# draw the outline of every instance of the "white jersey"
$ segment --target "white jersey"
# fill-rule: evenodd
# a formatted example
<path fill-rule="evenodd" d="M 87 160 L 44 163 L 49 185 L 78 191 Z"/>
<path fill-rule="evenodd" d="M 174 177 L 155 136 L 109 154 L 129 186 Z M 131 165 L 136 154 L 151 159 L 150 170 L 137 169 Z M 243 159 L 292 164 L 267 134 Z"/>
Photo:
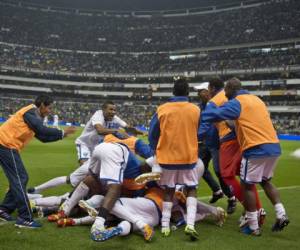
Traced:
<path fill-rule="evenodd" d="M 80 136 L 76 139 L 75 143 L 78 144 L 83 144 L 88 147 L 91 151 L 91 153 L 94 149 L 96 145 L 103 141 L 104 136 L 99 135 L 97 131 L 94 126 L 98 124 L 106 128 L 113 129 L 117 129 L 120 127 L 125 127 L 127 126 L 126 122 L 121 119 L 117 116 L 113 116 L 115 117 L 110 121 L 105 121 L 104 115 L 102 110 L 97 110 L 91 118 L 87 123 L 83 131 Z"/>

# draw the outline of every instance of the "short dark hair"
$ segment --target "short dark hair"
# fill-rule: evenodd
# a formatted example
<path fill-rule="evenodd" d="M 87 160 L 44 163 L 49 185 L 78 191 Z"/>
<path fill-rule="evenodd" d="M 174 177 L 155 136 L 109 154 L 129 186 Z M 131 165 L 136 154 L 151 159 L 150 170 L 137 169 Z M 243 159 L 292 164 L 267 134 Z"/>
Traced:
<path fill-rule="evenodd" d="M 108 106 L 109 105 L 115 105 L 115 103 L 111 101 L 108 101 L 104 102 L 102 106 L 102 110 L 105 110 Z"/>
<path fill-rule="evenodd" d="M 43 105 L 48 106 L 53 103 L 53 98 L 50 96 L 42 94 L 43 95 L 39 95 L 35 100 L 34 104 L 39 108 L 42 105 L 40 104 L 45 104 Z"/>
<path fill-rule="evenodd" d="M 223 89 L 224 87 L 224 82 L 221 78 L 217 77 L 213 78 L 209 80 L 209 85 L 210 87 L 214 87 L 217 90 Z"/>
<path fill-rule="evenodd" d="M 174 96 L 188 96 L 189 94 L 189 85 L 186 79 L 185 78 L 182 78 L 175 80 L 174 84 L 173 91 Z"/>

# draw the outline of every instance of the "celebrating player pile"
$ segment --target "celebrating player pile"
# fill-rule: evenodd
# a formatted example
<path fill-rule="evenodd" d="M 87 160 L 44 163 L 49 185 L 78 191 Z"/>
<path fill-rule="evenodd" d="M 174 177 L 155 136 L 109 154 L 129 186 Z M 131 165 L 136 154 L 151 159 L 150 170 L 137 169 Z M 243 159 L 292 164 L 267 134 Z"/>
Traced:
<path fill-rule="evenodd" d="M 202 103 L 201 108 L 189 102 L 189 85 L 185 79 L 178 79 L 174 82 L 173 95 L 166 103 L 159 106 L 150 123 L 149 136 L 149 145 L 137 137 L 138 131 L 116 116 L 116 106 L 111 102 L 107 102 L 89 120 L 82 133 L 76 140 L 80 167 L 68 176 L 58 177 L 40 185 L 29 189 L 29 193 L 38 193 L 46 189 L 70 182 L 74 190 L 67 194 L 55 197 L 34 198 L 29 202 L 25 191 L 28 177 L 18 153 L 33 136 L 44 142 L 59 140 L 75 132 L 74 128 L 68 128 L 63 131 L 43 126 L 43 118 L 49 114 L 52 99 L 44 96 L 37 98 L 34 105 L 30 105 L 20 110 L 0 127 L 0 162 L 10 182 L 10 188 L 0 208 L 0 219 L 7 221 L 12 220 L 11 213 L 18 207 L 19 213 L 16 225 L 20 227 L 36 228 L 41 226 L 33 220 L 32 210 L 48 216 L 48 221 L 55 222 L 58 227 L 81 225 L 91 225 L 91 239 L 98 242 L 105 241 L 117 236 L 124 236 L 133 231 L 142 233 L 145 241 L 151 241 L 154 235 L 154 227 L 161 225 L 161 232 L 164 237 L 170 236 L 172 231 L 184 224 L 184 232 L 193 241 L 202 236 L 196 231 L 195 223 L 210 215 L 214 217 L 217 225 L 222 226 L 227 216 L 223 208 L 209 205 L 197 200 L 197 187 L 202 174 L 214 192 L 210 202 L 214 203 L 226 194 L 228 198 L 227 213 L 231 214 L 235 212 L 238 200 L 244 208 L 240 221 L 240 232 L 247 235 L 260 236 L 266 214 L 261 204 L 255 185 L 259 182 L 275 208 L 276 220 L 272 227 L 273 232 L 281 231 L 290 223 L 276 188 L 270 182 L 281 152 L 280 145 L 265 105 L 261 100 L 242 89 L 240 81 L 235 78 L 229 80 L 225 86 L 222 80 L 216 78 L 197 88 Z M 212 157 L 214 166 L 220 185 L 209 174 L 208 163 Z"/>

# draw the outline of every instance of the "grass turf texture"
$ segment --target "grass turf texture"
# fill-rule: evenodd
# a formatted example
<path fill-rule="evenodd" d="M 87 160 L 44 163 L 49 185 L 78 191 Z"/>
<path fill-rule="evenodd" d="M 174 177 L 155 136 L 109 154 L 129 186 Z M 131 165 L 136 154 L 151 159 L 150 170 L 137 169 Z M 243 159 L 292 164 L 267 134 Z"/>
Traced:
<path fill-rule="evenodd" d="M 80 226 L 61 229 L 42 218 L 43 228 L 35 230 L 14 228 L 13 223 L 0 223 L 0 249 L 31 249 L 107 249 L 112 250 L 119 249 L 134 250 L 141 249 L 145 250 L 168 249 L 176 250 L 187 249 L 220 249 L 225 250 L 240 249 L 244 250 L 287 249 L 299 249 L 300 243 L 300 215 L 299 211 L 300 203 L 300 187 L 291 186 L 300 186 L 300 161 L 289 156 L 291 152 L 300 147 L 300 142 L 281 141 L 283 153 L 275 173 L 274 183 L 279 187 L 290 187 L 292 188 L 280 190 L 282 199 L 285 204 L 291 223 L 282 233 L 272 233 L 270 229 L 275 217 L 273 209 L 263 193 L 260 192 L 263 205 L 267 212 L 267 220 L 263 228 L 263 236 L 255 238 L 243 235 L 238 232 L 237 221 L 242 211 L 240 204 L 237 212 L 229 217 L 222 229 L 215 226 L 213 220 L 208 218 L 195 226 L 200 234 L 199 242 L 190 242 L 181 229 L 173 232 L 169 238 L 162 238 L 158 229 L 152 243 L 145 243 L 141 235 L 132 235 L 124 238 L 120 237 L 101 243 L 94 242 L 90 239 L 89 226 Z M 76 135 L 62 141 L 48 144 L 43 144 L 35 140 L 30 143 L 22 153 L 22 158 L 30 177 L 28 187 L 36 185 L 55 177 L 67 175 L 77 167 L 76 152 L 74 142 Z M 46 191 L 43 195 L 56 195 L 69 191 L 69 187 L 66 185 Z M 4 173 L 0 170 L 0 194 L 1 200 L 8 185 Z M 199 197 L 209 196 L 211 193 L 205 182 L 201 181 L 199 192 Z M 227 204 L 224 198 L 216 204 L 225 208 Z"/>

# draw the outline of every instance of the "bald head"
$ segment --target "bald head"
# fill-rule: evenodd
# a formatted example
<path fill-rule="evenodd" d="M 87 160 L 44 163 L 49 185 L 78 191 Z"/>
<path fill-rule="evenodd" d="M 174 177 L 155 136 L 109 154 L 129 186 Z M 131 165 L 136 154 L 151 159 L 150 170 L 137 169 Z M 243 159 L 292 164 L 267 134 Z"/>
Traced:
<path fill-rule="evenodd" d="M 239 90 L 241 90 L 242 86 L 240 80 L 237 78 L 233 78 L 229 80 L 228 80 L 225 87 L 225 94 L 228 99 L 230 99 L 234 98 L 234 97 Z"/>

